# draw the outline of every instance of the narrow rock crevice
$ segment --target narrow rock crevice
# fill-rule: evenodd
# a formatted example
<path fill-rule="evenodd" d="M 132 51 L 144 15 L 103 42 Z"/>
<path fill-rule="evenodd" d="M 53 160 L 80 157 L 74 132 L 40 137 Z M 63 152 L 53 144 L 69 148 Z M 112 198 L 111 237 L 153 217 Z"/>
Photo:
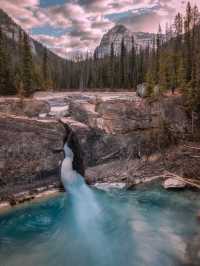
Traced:
<path fill-rule="evenodd" d="M 63 141 L 63 147 L 66 142 L 67 142 L 69 147 L 73 152 L 74 153 L 73 168 L 75 170 L 80 174 L 83 176 L 85 175 L 85 169 L 83 157 L 84 156 L 78 139 L 76 135 L 70 127 L 71 126 L 69 126 L 61 121 L 60 122 L 64 127 L 66 131 L 66 135 Z"/>

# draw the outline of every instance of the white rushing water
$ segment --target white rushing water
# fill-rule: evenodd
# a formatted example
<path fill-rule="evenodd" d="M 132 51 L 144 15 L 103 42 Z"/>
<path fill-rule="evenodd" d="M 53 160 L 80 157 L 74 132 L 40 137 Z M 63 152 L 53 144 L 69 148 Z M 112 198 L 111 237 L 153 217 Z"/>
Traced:
<path fill-rule="evenodd" d="M 61 169 L 61 179 L 67 193 L 68 201 L 71 205 L 73 212 L 74 221 L 74 225 L 79 235 L 84 241 L 88 251 L 94 256 L 96 261 L 95 264 L 103 258 L 106 256 L 107 257 L 106 262 L 113 258 L 112 257 L 108 248 L 107 251 L 102 249 L 103 246 L 107 246 L 107 240 L 102 227 L 103 226 L 102 219 L 103 219 L 102 210 L 93 190 L 87 186 L 83 177 L 77 172 L 73 168 L 73 158 L 74 156 L 72 150 L 65 143 L 64 150 L 65 154 L 65 158 L 63 161 Z M 106 261 L 103 259 L 103 266 Z"/>
<path fill-rule="evenodd" d="M 88 230 L 88 226 L 91 226 L 91 222 L 95 221 L 97 225 L 97 221 L 100 217 L 100 208 L 95 197 L 93 192 L 86 184 L 84 179 L 77 171 L 73 170 L 73 160 L 74 156 L 72 150 L 65 143 L 64 150 L 65 154 L 65 158 L 62 163 L 61 172 L 61 179 L 66 191 L 69 195 L 69 197 L 73 206 L 77 224 L 84 230 Z"/>

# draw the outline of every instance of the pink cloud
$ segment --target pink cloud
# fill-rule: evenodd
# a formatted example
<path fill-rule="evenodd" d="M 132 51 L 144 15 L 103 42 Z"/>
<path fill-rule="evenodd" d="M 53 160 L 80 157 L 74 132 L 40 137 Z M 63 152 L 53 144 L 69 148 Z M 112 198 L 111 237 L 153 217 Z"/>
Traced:
<path fill-rule="evenodd" d="M 157 32 L 159 22 L 163 27 L 167 22 L 171 22 L 173 18 L 178 11 L 185 11 L 186 1 L 172 0 L 83 0 L 76 0 L 60 5 L 44 8 L 40 8 L 40 0 L 1 0 L 1 8 L 5 10 L 11 17 L 25 29 L 31 32 L 31 28 L 47 25 L 56 28 L 68 29 L 66 33 L 59 37 L 50 36 L 41 34 L 33 36 L 64 57 L 67 51 L 71 52 L 79 50 L 84 51 L 90 50 L 91 52 L 99 43 L 104 33 L 114 26 L 115 22 L 119 22 L 123 24 L 133 31 L 144 31 Z M 200 7 L 200 0 L 191 0 L 192 4 L 196 4 Z M 128 12 L 128 16 L 119 16 L 122 14 Z M 111 19 L 116 16 L 116 20 Z"/>

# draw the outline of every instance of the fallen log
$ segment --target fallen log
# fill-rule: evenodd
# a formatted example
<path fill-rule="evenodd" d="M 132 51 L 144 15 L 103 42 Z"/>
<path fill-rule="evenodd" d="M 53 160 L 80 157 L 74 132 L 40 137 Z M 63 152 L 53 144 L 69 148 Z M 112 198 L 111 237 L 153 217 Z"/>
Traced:
<path fill-rule="evenodd" d="M 191 146 L 187 145 L 183 145 L 184 147 L 192 149 L 200 150 L 200 147 Z"/>
<path fill-rule="evenodd" d="M 116 151 L 114 151 L 114 152 L 107 155 L 101 158 L 97 161 L 98 163 L 104 161 L 111 159 L 114 155 L 115 156 L 120 153 L 120 149 Z"/>

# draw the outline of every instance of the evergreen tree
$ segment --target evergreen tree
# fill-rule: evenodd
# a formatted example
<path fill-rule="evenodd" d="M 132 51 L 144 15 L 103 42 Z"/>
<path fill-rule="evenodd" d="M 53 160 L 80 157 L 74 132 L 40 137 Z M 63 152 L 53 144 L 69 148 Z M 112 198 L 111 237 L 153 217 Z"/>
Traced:
<path fill-rule="evenodd" d="M 122 39 L 121 44 L 120 60 L 120 87 L 123 88 L 124 88 L 125 84 L 125 64 L 126 48 L 124 43 L 124 39 Z"/>
<path fill-rule="evenodd" d="M 128 79 L 127 62 L 127 50 L 125 44 L 124 39 L 122 39 L 121 44 L 120 61 L 120 87 L 124 89 L 128 87 Z"/>
<path fill-rule="evenodd" d="M 2 30 L 0 26 L 0 94 L 2 95 L 6 94 L 6 76 L 5 67 L 7 63 L 6 60 L 6 55 L 5 51 L 4 40 Z"/>
<path fill-rule="evenodd" d="M 46 91 L 47 88 L 49 76 L 48 78 L 48 59 L 47 50 L 48 49 L 44 48 L 43 60 L 42 65 L 43 81 L 43 86 Z"/>
<path fill-rule="evenodd" d="M 159 27 L 156 40 L 156 60 L 155 65 L 156 63 L 155 74 L 155 83 L 157 84 L 159 83 L 159 79 L 160 63 L 160 52 L 162 44 L 162 30 L 160 24 Z"/>
<path fill-rule="evenodd" d="M 10 95 L 15 93 L 15 90 L 13 82 L 14 77 L 13 72 L 11 65 L 11 61 L 8 49 L 6 45 L 6 42 L 5 37 L 3 34 L 1 27 L 0 28 L 0 93 L 1 95 L 5 95 L 9 94 Z"/>
<path fill-rule="evenodd" d="M 183 19 L 181 14 L 179 13 L 178 13 L 175 18 L 174 24 L 175 28 L 175 38 L 173 41 L 174 45 L 173 46 L 173 56 L 172 54 L 173 60 L 174 78 L 174 82 L 173 86 L 178 87 L 184 86 L 185 80 L 183 72 L 183 59 L 182 61 L 183 53 L 183 45 L 182 41 L 183 29 Z"/>
<path fill-rule="evenodd" d="M 184 66 L 186 70 L 186 81 L 187 83 L 191 81 L 192 73 L 191 64 L 192 66 L 192 62 L 191 53 L 192 55 L 191 45 L 192 37 L 191 39 L 192 21 L 192 10 L 190 2 L 188 2 L 186 10 L 185 23 L 184 21 L 185 33 L 185 41 L 184 39 L 185 47 L 185 51 L 184 58 L 185 58 L 184 62 L 185 66 Z"/>
<path fill-rule="evenodd" d="M 109 81 L 109 86 L 112 90 L 114 87 L 114 81 L 115 81 L 114 79 L 115 75 L 114 71 L 115 57 L 114 49 L 114 45 L 115 44 L 111 43 L 110 55 L 109 68 L 110 72 L 109 70 L 110 74 L 109 72 L 110 78 L 109 76 L 110 83 Z"/>
<path fill-rule="evenodd" d="M 28 34 L 24 34 L 23 38 L 23 42 L 22 59 L 22 78 L 25 94 L 26 96 L 30 96 L 33 92 L 34 90 L 33 71 L 33 61 L 29 39 L 27 35 Z"/>
<path fill-rule="evenodd" d="M 192 61 L 192 81 L 191 85 L 194 87 L 198 86 L 196 82 L 198 77 L 197 76 L 197 58 L 199 47 L 199 33 L 198 24 L 200 20 L 199 19 L 199 11 L 197 6 L 195 6 L 192 12 L 192 45 L 192 55 L 191 53 Z"/>
<path fill-rule="evenodd" d="M 134 87 L 134 89 L 137 85 L 137 66 L 136 55 L 136 51 L 134 37 L 132 37 L 131 49 L 130 60 L 129 67 L 130 65 L 129 75 L 129 79 L 131 87 Z"/>
<path fill-rule="evenodd" d="M 38 70 L 40 69 L 35 67 L 33 70 L 35 71 L 35 80 L 39 86 L 40 83 L 41 84 L 42 84 L 43 89 L 46 90 L 52 89 L 53 85 L 53 84 L 50 73 L 48 58 L 48 52 L 46 47 L 45 46 L 42 61 L 42 78 Z M 61 83 L 66 84 L 60 77 L 60 79 Z M 65 65 L 63 65 L 63 69 L 66 70 Z M 64 73 L 60 73 L 64 76 L 66 74 Z M 61 69 L 60 71 L 62 71 Z"/>

